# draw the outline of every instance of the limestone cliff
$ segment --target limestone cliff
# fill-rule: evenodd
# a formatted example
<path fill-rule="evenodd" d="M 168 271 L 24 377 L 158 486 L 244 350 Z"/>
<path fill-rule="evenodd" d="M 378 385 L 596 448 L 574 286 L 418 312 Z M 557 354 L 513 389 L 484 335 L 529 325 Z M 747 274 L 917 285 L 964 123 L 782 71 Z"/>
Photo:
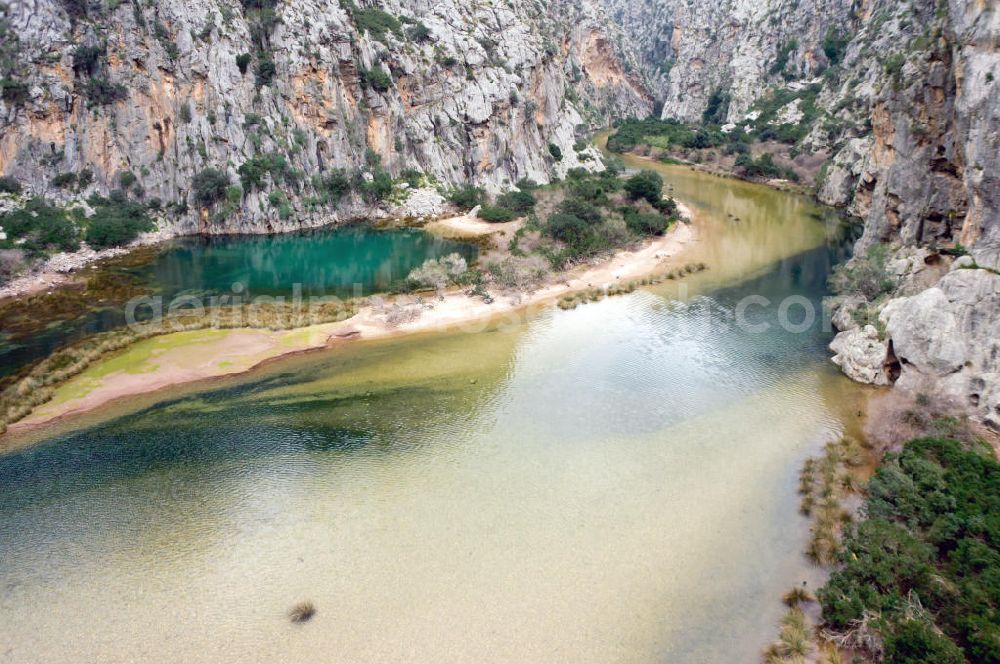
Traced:
<path fill-rule="evenodd" d="M 362 196 L 325 197 L 316 180 L 339 170 L 368 181 L 381 172 L 397 177 L 404 169 L 418 169 L 444 186 L 471 181 L 497 190 L 526 177 L 542 182 L 596 156 L 573 148 L 592 123 L 604 124 L 610 116 L 648 114 L 653 101 L 614 46 L 619 40 L 596 4 L 554 0 L 544 5 L 528 1 L 388 0 L 373 2 L 301 0 L 8 0 L 1 13 L 3 94 L 0 103 L 0 172 L 51 198 L 69 195 L 50 184 L 62 174 L 85 175 L 81 194 L 116 189 L 124 172 L 147 197 L 170 207 L 169 221 L 177 232 L 261 232 L 322 223 L 367 212 L 373 203 Z M 244 188 L 210 210 L 191 195 L 194 175 L 207 168 L 220 169 L 236 184 L 245 163 Z"/>

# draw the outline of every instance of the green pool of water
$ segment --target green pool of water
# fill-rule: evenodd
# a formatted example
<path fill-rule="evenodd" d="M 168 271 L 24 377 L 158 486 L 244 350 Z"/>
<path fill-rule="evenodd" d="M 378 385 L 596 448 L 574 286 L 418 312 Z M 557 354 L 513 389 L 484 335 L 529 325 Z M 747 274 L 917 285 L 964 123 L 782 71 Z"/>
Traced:
<path fill-rule="evenodd" d="M 209 297 L 222 295 L 247 299 L 256 296 L 331 296 L 351 298 L 385 291 L 428 259 L 457 252 L 472 262 L 478 253 L 475 246 L 412 229 L 376 230 L 364 224 L 281 235 L 252 235 L 179 238 L 166 243 L 150 254 L 148 262 L 138 265 L 113 261 L 101 269 L 116 275 L 129 277 L 137 288 L 163 298 L 165 311 L 174 298 L 191 295 L 207 306 Z M 12 336 L 0 335 L 0 375 L 10 373 L 68 343 L 93 334 L 124 326 L 126 320 L 124 302 L 111 302 L 67 318 L 40 311 L 29 312 L 39 326 Z M 139 315 L 148 314 L 148 308 L 138 308 Z"/>

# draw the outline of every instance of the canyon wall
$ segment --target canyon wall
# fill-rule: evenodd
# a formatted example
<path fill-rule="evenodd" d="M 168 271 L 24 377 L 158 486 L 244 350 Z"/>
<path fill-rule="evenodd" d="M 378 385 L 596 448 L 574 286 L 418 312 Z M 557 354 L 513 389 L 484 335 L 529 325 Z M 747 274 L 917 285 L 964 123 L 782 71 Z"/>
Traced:
<path fill-rule="evenodd" d="M 575 143 L 611 117 L 649 114 L 653 100 L 615 45 L 621 41 L 597 4 L 555 0 L 545 5 L 527 1 L 387 0 L 377 4 L 317 0 L 7 0 L 0 11 L 4 89 L 0 104 L 0 174 L 14 177 L 32 192 L 57 200 L 71 196 L 51 183 L 62 175 L 87 173 L 79 197 L 118 188 L 123 172 L 145 196 L 171 208 L 166 216 L 175 232 L 261 232 L 306 226 L 369 213 L 374 203 L 360 195 L 326 197 L 317 179 L 343 168 L 347 176 L 370 181 L 381 172 L 397 176 L 405 169 L 418 169 L 444 187 L 472 181 L 497 191 L 525 177 L 544 183 L 574 166 L 600 162 L 592 149 L 578 154 Z M 225 172 L 233 184 L 240 182 L 239 167 L 248 162 L 261 176 L 209 210 L 192 195 L 194 175 L 210 167 Z"/>
<path fill-rule="evenodd" d="M 884 287 L 836 299 L 834 319 L 841 331 L 834 343 L 835 359 L 851 377 L 868 383 L 895 384 L 914 392 L 938 390 L 1000 432 L 1000 80 L 1000 4 L 986 0 L 814 0 L 749 2 L 741 0 L 604 0 L 611 16 L 620 22 L 637 48 L 647 82 L 662 103 L 662 117 L 698 122 L 711 102 L 723 105 L 725 119 L 734 126 L 753 125 L 753 108 L 776 91 L 793 100 L 779 115 L 807 125 L 795 150 L 829 155 L 816 192 L 822 202 L 844 208 L 864 224 L 853 263 L 858 274 L 874 266 L 883 271 Z"/>

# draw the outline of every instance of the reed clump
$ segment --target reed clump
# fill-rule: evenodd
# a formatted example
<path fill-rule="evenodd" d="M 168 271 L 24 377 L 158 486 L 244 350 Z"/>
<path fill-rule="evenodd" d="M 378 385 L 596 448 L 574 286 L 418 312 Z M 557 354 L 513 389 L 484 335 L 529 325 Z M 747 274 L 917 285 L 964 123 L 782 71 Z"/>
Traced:
<path fill-rule="evenodd" d="M 807 460 L 800 475 L 799 492 L 801 496 L 800 510 L 803 514 L 812 518 L 811 537 L 806 551 L 814 561 L 822 565 L 829 565 L 835 562 L 840 551 L 844 527 L 852 522 L 853 516 L 844 506 L 845 497 L 859 491 L 861 480 L 858 476 L 858 469 L 864 464 L 866 452 L 860 443 L 852 438 L 846 437 L 825 445 L 823 456 Z"/>
<path fill-rule="evenodd" d="M 778 640 L 766 648 L 763 654 L 763 659 L 766 664 L 804 664 L 815 648 L 813 641 L 813 626 L 803 610 L 797 606 L 792 606 L 781 620 Z"/>
<path fill-rule="evenodd" d="M 306 601 L 296 605 L 290 610 L 288 615 L 291 622 L 298 624 L 307 622 L 315 616 L 317 610 L 312 602 Z"/>

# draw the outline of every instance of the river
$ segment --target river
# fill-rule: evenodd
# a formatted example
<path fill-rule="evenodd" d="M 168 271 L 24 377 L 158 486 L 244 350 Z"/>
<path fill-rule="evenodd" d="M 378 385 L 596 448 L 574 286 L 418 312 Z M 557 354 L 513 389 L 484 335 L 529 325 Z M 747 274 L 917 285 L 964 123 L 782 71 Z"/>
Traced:
<path fill-rule="evenodd" d="M 808 306 L 818 306 L 832 263 L 844 255 L 840 225 L 804 197 L 657 164 L 675 195 L 695 208 L 701 241 L 686 260 L 706 262 L 710 269 L 685 280 L 475 333 L 439 334 L 369 343 L 290 359 L 215 387 L 173 391 L 152 404 L 117 406 L 85 424 L 0 459 L 0 661 L 21 662 L 623 662 L 752 662 L 775 633 L 785 589 L 820 578 L 803 556 L 809 525 L 798 513 L 797 476 L 803 459 L 856 424 L 863 393 L 834 371 L 825 348 L 830 336 L 820 323 L 793 331 Z M 319 611 L 307 625 L 290 624 L 287 609 L 308 599 Z M 735 324 L 733 309 L 753 295 L 744 326 Z"/>

